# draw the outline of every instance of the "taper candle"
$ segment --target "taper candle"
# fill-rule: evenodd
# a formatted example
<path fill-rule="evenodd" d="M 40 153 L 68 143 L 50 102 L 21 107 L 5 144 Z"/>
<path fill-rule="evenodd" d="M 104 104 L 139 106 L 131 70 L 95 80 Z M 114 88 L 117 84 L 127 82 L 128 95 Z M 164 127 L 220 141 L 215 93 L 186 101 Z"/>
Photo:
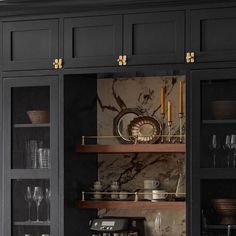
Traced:
<path fill-rule="evenodd" d="M 165 114 L 165 89 L 163 86 L 161 89 L 161 113 L 164 114 Z"/>
<path fill-rule="evenodd" d="M 179 86 L 179 114 L 183 114 L 183 81 L 180 81 Z"/>
<path fill-rule="evenodd" d="M 168 101 L 168 122 L 172 122 L 172 105 L 171 101 Z"/>

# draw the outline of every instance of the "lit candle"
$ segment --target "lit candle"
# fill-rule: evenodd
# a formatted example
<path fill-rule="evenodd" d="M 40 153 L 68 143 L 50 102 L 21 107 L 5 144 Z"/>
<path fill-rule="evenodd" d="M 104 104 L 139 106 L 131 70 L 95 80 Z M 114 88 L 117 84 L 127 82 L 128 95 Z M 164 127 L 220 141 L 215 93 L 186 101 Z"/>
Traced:
<path fill-rule="evenodd" d="M 171 101 L 168 101 L 168 122 L 172 122 L 172 105 Z"/>
<path fill-rule="evenodd" d="M 165 114 L 165 89 L 163 86 L 161 89 L 161 113 L 164 114 Z"/>
<path fill-rule="evenodd" d="M 179 114 L 183 114 L 183 81 L 180 81 L 179 86 Z"/>

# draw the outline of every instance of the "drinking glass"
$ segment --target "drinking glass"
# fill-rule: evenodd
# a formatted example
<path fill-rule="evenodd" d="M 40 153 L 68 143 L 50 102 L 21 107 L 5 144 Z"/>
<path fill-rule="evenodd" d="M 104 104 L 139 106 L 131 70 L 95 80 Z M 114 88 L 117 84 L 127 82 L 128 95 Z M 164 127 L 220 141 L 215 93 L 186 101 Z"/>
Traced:
<path fill-rule="evenodd" d="M 158 236 L 159 234 L 161 236 L 162 234 L 162 219 L 161 214 L 162 213 L 158 212 L 156 217 L 155 220 L 155 230 Z"/>
<path fill-rule="evenodd" d="M 235 169 L 236 165 L 236 135 L 231 135 L 231 150 L 233 150 L 233 166 Z"/>
<path fill-rule="evenodd" d="M 209 143 L 209 148 L 212 153 L 213 163 L 213 167 L 216 168 L 216 157 L 217 151 L 220 147 L 219 141 L 218 140 L 216 134 L 213 134 L 211 138 L 210 145 Z"/>
<path fill-rule="evenodd" d="M 227 166 L 229 169 L 230 165 L 230 159 L 231 145 L 231 139 L 230 135 L 226 135 L 225 142 L 223 146 L 223 149 L 226 151 L 227 155 Z"/>
<path fill-rule="evenodd" d="M 39 161 L 39 168 L 50 168 L 50 149 L 48 148 L 40 148 L 38 149 Z"/>
<path fill-rule="evenodd" d="M 42 188 L 40 187 L 34 187 L 34 189 L 33 200 L 35 201 L 37 209 L 37 220 L 35 221 L 39 222 L 39 207 L 41 203 L 42 199 L 43 201 L 43 197 Z"/>
<path fill-rule="evenodd" d="M 30 215 L 31 211 L 31 205 L 33 200 L 31 191 L 30 186 L 27 186 L 25 197 L 25 199 L 28 204 L 28 221 L 31 221 L 31 213 Z"/>
<path fill-rule="evenodd" d="M 45 200 L 47 204 L 47 220 L 49 223 L 50 219 L 50 206 L 51 192 L 49 188 L 46 188 L 45 191 Z"/>

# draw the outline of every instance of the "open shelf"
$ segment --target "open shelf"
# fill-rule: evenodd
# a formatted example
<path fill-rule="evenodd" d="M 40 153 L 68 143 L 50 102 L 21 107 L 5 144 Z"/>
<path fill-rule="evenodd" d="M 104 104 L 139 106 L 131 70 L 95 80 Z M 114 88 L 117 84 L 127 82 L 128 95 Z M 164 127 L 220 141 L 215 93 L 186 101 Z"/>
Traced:
<path fill-rule="evenodd" d="M 158 209 L 162 208 L 169 209 L 184 209 L 185 207 L 185 202 L 181 201 L 159 201 L 155 202 L 147 201 L 105 201 L 91 200 L 87 200 L 85 201 L 77 201 L 76 204 L 77 208 L 94 208 L 101 209 L 105 208 L 110 209 L 130 209 L 134 208 L 149 209 Z"/>
<path fill-rule="evenodd" d="M 50 226 L 50 222 L 48 221 L 38 221 L 40 222 L 34 221 L 17 221 L 13 222 L 13 225 L 16 226 Z"/>
<path fill-rule="evenodd" d="M 76 146 L 76 150 L 77 152 L 88 153 L 134 153 L 138 152 L 145 153 L 185 153 L 186 149 L 186 145 L 184 144 L 133 144 L 103 145 L 83 145 L 77 144 Z"/>
<path fill-rule="evenodd" d="M 227 119 L 229 120 L 203 120 L 202 123 L 205 124 L 236 124 L 236 120 L 234 119 L 230 120 L 232 119 Z"/>
<path fill-rule="evenodd" d="M 50 127 L 50 123 L 43 123 L 37 124 L 33 124 L 29 123 L 31 124 L 14 124 L 13 127 L 16 128 L 35 128 L 46 127 Z"/>

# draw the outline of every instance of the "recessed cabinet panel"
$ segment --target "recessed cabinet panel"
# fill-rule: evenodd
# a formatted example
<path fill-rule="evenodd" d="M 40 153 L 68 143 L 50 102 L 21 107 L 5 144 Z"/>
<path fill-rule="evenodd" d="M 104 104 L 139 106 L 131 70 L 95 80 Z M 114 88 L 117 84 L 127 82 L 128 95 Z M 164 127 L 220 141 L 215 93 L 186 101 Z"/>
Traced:
<path fill-rule="evenodd" d="M 128 56 L 127 65 L 139 64 L 152 64 L 173 63 L 177 63 L 184 62 L 184 40 L 185 36 L 184 25 L 184 12 L 165 12 L 149 14 L 140 14 L 126 15 L 124 18 L 124 52 L 123 54 Z"/>
<path fill-rule="evenodd" d="M 4 70 L 14 70 L 37 69 L 53 69 L 53 62 L 55 58 L 58 58 L 58 20 L 41 20 L 39 21 L 29 21 L 11 22 L 7 22 L 3 23 L 3 64 Z"/>
<path fill-rule="evenodd" d="M 66 19 L 64 25 L 64 36 L 65 42 L 64 47 L 65 63 L 65 67 L 81 67 L 104 66 L 113 66 L 118 65 L 117 58 L 118 60 L 119 55 L 122 55 L 122 16 L 105 16 L 103 17 L 96 17 L 76 18 Z"/>
<path fill-rule="evenodd" d="M 232 27 L 236 25 L 236 9 L 221 9 L 199 10 L 193 10 L 191 13 L 191 51 L 194 51 L 196 56 L 196 62 L 224 61 L 231 61 L 236 60 L 236 34 Z"/>

